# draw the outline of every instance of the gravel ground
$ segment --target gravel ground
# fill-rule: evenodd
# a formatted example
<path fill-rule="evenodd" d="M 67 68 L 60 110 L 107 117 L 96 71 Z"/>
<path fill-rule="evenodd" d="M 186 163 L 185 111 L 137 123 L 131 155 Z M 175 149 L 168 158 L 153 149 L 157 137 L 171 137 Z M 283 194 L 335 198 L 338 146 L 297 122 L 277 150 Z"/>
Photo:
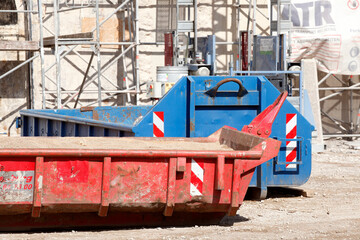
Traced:
<path fill-rule="evenodd" d="M 305 191 L 296 191 L 292 189 L 274 189 L 270 191 L 270 197 L 262 201 L 253 201 L 247 200 L 240 209 L 237 217 L 225 219 L 226 223 L 233 226 L 216 226 L 181 228 L 161 228 L 139 229 L 92 231 L 77 231 L 34 233 L 16 233 L 0 234 L 0 239 L 105 239 L 198 239 L 238 239 L 242 238 L 249 239 L 360 239 L 360 150 L 350 146 L 345 140 L 331 140 L 326 142 L 328 147 L 325 153 L 313 154 L 313 170 L 309 182 L 300 187 Z"/>

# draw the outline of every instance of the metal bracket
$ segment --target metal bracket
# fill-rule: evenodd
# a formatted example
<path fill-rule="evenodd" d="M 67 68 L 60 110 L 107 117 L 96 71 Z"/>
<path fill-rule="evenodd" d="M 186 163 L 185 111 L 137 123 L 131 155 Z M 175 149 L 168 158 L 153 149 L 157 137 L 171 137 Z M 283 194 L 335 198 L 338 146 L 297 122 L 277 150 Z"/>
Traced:
<path fill-rule="evenodd" d="M 278 155 L 277 157 L 276 155 L 275 162 L 278 165 L 288 165 L 290 164 L 299 165 L 303 164 L 302 155 L 302 151 L 304 138 L 300 137 L 295 138 L 297 139 L 289 139 L 283 138 L 285 139 L 280 138 L 276 139 L 282 142 L 286 142 L 295 141 L 299 143 L 298 146 L 299 144 L 298 148 L 297 153 L 300 153 L 298 158 L 299 160 L 295 162 L 281 162 L 280 163 Z"/>

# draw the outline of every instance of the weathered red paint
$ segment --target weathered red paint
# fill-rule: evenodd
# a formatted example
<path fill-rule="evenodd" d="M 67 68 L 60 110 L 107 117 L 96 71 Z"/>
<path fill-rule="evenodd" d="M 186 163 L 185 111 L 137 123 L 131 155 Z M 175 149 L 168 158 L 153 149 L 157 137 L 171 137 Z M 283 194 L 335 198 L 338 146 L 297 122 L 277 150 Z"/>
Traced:
<path fill-rule="evenodd" d="M 228 158 L 255 159 L 259 159 L 263 153 L 260 151 L 192 151 L 184 151 L 162 150 L 124 150 L 106 149 L 102 150 L 96 149 L 88 150 L 90 149 L 15 149 L 0 149 L 0 157 L 10 157 L 8 156 L 17 157 L 35 157 L 39 156 L 50 157 L 120 157 L 125 158 L 142 157 L 146 158 L 157 157 L 183 157 L 190 158 L 188 157 L 199 158 L 207 157 L 210 158 L 217 158 L 218 155 L 222 155 Z M 17 165 L 17 162 L 12 164 Z"/>
<path fill-rule="evenodd" d="M 259 144 L 248 151 L 179 151 L 175 152 L 159 150 L 151 150 L 151 152 L 143 150 L 124 151 L 110 150 L 58 150 L 26 149 L 15 151 L 5 150 L 1 150 L 0 164 L 6 169 L 10 166 L 13 171 L 16 162 L 27 162 L 30 167 L 26 169 L 35 171 L 35 183 L 33 195 L 33 201 L 17 201 L 18 199 L 0 202 L 0 214 L 18 214 L 31 213 L 32 217 L 41 218 L 44 214 L 59 213 L 75 213 L 98 212 L 99 216 L 106 217 L 109 211 L 128 212 L 162 212 L 166 216 L 170 217 L 176 212 L 200 213 L 209 212 L 218 212 L 235 214 L 240 205 L 247 188 L 240 188 L 240 174 L 247 175 L 249 170 L 277 155 L 280 145 L 278 141 L 271 139 L 262 139 Z M 191 161 L 194 157 L 204 167 L 203 193 L 202 197 L 190 197 Z M 240 136 L 251 137 L 251 135 L 223 127 L 222 132 L 227 131 L 232 133 L 219 133 L 219 138 L 229 136 L 233 134 L 237 135 L 237 139 L 228 139 L 227 143 L 231 144 L 237 141 L 241 141 Z M 262 149 L 263 143 L 267 145 L 266 149 Z M 77 225 L 76 218 L 73 225 Z M 47 227 L 46 224 L 40 227 Z M 253 136 L 257 140 L 261 139 Z"/>
<path fill-rule="evenodd" d="M 253 120 L 250 124 L 243 127 L 242 131 L 250 133 L 265 138 L 270 136 L 271 132 L 271 126 L 283 104 L 288 94 L 285 90 L 285 92 L 281 93 L 277 99 L 275 100 L 273 104 L 269 106 L 263 111 L 253 119 Z"/>
<path fill-rule="evenodd" d="M 164 47 L 165 66 L 172 66 L 173 64 L 173 37 L 172 33 L 165 33 L 164 36 L 164 41 L 165 49 Z"/>
<path fill-rule="evenodd" d="M 216 170 L 216 187 L 215 185 L 216 190 L 224 190 L 224 173 L 225 157 L 221 155 L 219 155 L 217 159 Z"/>
<path fill-rule="evenodd" d="M 103 217 L 107 216 L 108 211 L 110 202 L 109 197 L 110 188 L 111 172 L 111 158 L 109 157 L 105 157 L 104 160 L 103 168 L 102 189 L 102 194 L 101 203 L 98 214 L 99 216 Z"/>
<path fill-rule="evenodd" d="M 35 162 L 36 166 L 35 171 L 35 178 L 34 187 L 33 202 L 32 217 L 40 217 L 41 205 L 42 192 L 43 184 L 43 180 L 44 162 L 44 158 L 42 157 L 37 157 Z"/>
<path fill-rule="evenodd" d="M 0 191 L 0 215 L 8 215 L 5 221 L 0 219 L 0 230 L 9 230 L 15 228 L 34 228 L 82 226 L 113 226 L 117 225 L 130 226 L 138 225 L 149 226 L 173 223 L 175 215 L 194 220 L 186 222 L 182 225 L 208 223 L 210 219 L 204 219 L 198 216 L 212 216 L 217 219 L 226 214 L 235 215 L 242 202 L 254 171 L 255 167 L 276 156 L 280 148 L 280 142 L 273 139 L 260 137 L 255 133 L 251 134 L 224 127 L 206 139 L 193 139 L 189 141 L 218 142 L 233 149 L 226 151 L 179 151 L 145 149 L 141 150 L 91 149 L 0 149 L 0 176 L 16 170 L 16 184 L 26 183 L 28 194 L 31 172 L 36 177 L 32 187 L 32 199 L 15 191 Z M 194 158 L 204 170 L 202 192 L 199 196 L 190 196 L 191 162 Z M 260 129 L 264 125 L 266 131 L 272 128 L 267 121 L 275 119 L 264 117 L 265 121 L 259 121 Z M 6 189 L 6 182 L 1 182 L 0 186 Z M 120 216 L 127 217 L 128 222 L 124 219 L 119 220 Z M 157 141 L 149 137 L 147 141 Z M 165 218 L 158 217 L 161 212 Z M 183 219 L 177 219 L 179 224 Z M 205 222 L 198 222 L 201 218 Z M 275 104 L 274 109 L 280 106 Z"/>

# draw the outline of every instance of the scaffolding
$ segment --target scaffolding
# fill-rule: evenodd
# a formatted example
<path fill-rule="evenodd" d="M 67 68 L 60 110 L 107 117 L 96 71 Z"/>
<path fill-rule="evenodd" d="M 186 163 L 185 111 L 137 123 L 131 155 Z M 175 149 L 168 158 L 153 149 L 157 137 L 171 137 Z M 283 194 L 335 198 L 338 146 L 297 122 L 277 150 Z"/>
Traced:
<path fill-rule="evenodd" d="M 35 108 L 35 93 L 41 93 L 41 108 L 72 108 L 79 107 L 109 105 L 109 100 L 116 98 L 123 104 L 138 104 L 140 90 L 139 71 L 139 23 L 138 19 L 139 1 L 129 0 L 16 0 L 23 3 L 22 7 L 15 10 L 0 10 L 0 14 L 13 12 L 25 14 L 27 33 L 24 41 L 6 41 L 0 40 L 0 51 L 17 51 L 25 52 L 26 58 L 17 66 L 0 76 L 0 79 L 7 77 L 15 71 L 25 66 L 29 68 L 30 108 Z M 238 0 L 232 7 L 236 7 L 237 15 L 237 21 L 236 38 L 231 42 L 225 39 L 215 44 L 222 45 L 238 45 L 238 58 L 241 57 L 240 21 L 247 22 L 248 37 L 246 46 L 247 52 L 251 52 L 252 46 L 252 37 L 259 28 L 256 21 L 258 14 L 263 14 L 258 7 L 260 0 Z M 345 92 L 349 92 L 351 109 L 353 104 L 353 98 L 358 97 L 360 83 L 352 80 L 346 82 L 330 73 L 319 81 L 319 89 L 322 93 L 332 91 L 332 93 L 322 97 L 319 102 L 324 102 Z M 182 5 L 196 7 L 196 1 L 188 0 L 157 0 L 157 8 L 163 9 L 161 17 L 165 19 L 169 26 L 164 27 L 164 31 L 175 30 L 180 27 L 187 27 L 190 32 L 195 31 L 196 27 L 190 28 L 194 24 L 191 20 L 182 25 L 174 24 L 182 20 L 176 15 L 176 6 Z M 75 31 L 63 33 L 65 24 L 63 15 L 70 11 L 90 10 L 94 15 L 94 25 L 89 29 L 79 32 Z M 271 34 L 287 32 L 291 27 L 291 20 L 275 21 L 282 6 L 290 4 L 290 0 L 268 0 L 269 16 L 265 17 L 270 21 Z M 115 16 L 121 23 L 118 32 L 122 34 L 117 41 L 105 41 L 102 37 L 102 31 L 110 19 Z M 348 123 L 335 119 L 327 113 L 321 113 L 335 123 L 341 132 L 337 135 L 331 133 L 326 136 L 355 136 L 356 131 L 353 120 Z M 66 84 L 66 75 L 70 72 L 66 66 L 71 66 L 78 70 L 78 76 L 71 79 L 73 85 Z M 335 77 L 342 86 L 324 86 L 328 77 Z M 142 42 L 143 45 L 162 45 L 162 32 L 157 32 L 157 41 L 149 43 Z M 117 64 L 118 75 L 110 76 L 106 73 Z M 41 70 L 39 76 L 34 69 L 34 61 L 40 61 Z M 356 112 L 350 110 L 350 119 L 354 119 Z M 237 59 L 236 70 L 240 70 L 241 62 Z M 219 71 L 215 74 L 229 74 L 229 71 Z M 249 64 L 252 60 L 249 53 L 246 57 Z M 187 15 L 192 16 L 196 19 L 196 12 Z M 41 83 L 37 83 L 37 79 L 41 79 Z M 260 30 L 263 34 L 267 29 Z M 241 10 L 247 8 L 248 12 Z M 240 17 L 241 13 L 245 17 Z M 114 52 L 109 53 L 110 49 Z M 37 86 L 41 86 L 39 90 Z"/>
<path fill-rule="evenodd" d="M 30 64 L 30 89 L 32 102 L 30 108 L 34 108 L 34 75 L 32 71 L 35 59 L 40 58 L 41 70 L 41 84 L 42 108 L 70 108 L 80 106 L 102 106 L 103 102 L 121 95 L 123 104 L 132 103 L 137 104 L 140 92 L 139 75 L 139 64 L 138 60 L 139 50 L 138 1 L 132 0 L 124 0 L 114 3 L 110 1 L 95 0 L 91 1 L 69 0 L 62 1 L 58 0 L 36 0 L 38 10 L 34 10 L 33 0 L 25 0 L 25 10 L 0 10 L 0 14 L 12 12 L 27 14 L 27 26 L 29 33 L 25 41 L 0 41 L 0 50 L 5 51 L 24 51 L 28 52 L 26 61 L 0 76 L 0 79 L 4 78 L 25 65 Z M 94 25 L 89 31 L 85 32 L 62 35 L 61 30 L 65 28 L 61 24 L 61 15 L 70 11 L 78 11 L 84 9 L 91 9 L 95 14 Z M 72 60 L 69 55 L 75 56 L 87 65 L 86 70 L 78 69 L 83 75 L 81 82 L 75 82 L 71 87 L 63 85 L 63 74 L 70 69 L 62 69 L 62 64 L 66 59 L 67 63 Z M 104 41 L 101 37 L 102 27 L 114 16 L 120 21 L 118 29 L 122 34 L 115 42 Z M 118 76 L 108 76 L 104 73 L 117 63 L 122 65 L 121 82 Z M 39 26 L 39 32 L 38 42 L 32 40 L 34 31 L 33 20 L 36 15 Z M 95 100 L 83 103 L 80 95 L 89 95 Z M 105 59 L 103 52 L 114 49 L 110 59 Z M 100 18 L 100 9 L 106 9 L 106 15 Z M 68 64 L 76 69 L 78 64 L 73 62 Z M 79 48 L 86 48 L 91 51 L 78 51 Z M 96 67 L 92 66 L 93 59 L 96 59 Z M 88 76 L 91 69 L 94 73 L 93 76 Z M 128 64 L 127 56 L 132 60 Z M 54 58 L 53 62 L 49 63 L 50 58 Z M 75 90 L 72 86 L 78 84 Z M 49 8 L 53 10 L 47 12 Z"/>

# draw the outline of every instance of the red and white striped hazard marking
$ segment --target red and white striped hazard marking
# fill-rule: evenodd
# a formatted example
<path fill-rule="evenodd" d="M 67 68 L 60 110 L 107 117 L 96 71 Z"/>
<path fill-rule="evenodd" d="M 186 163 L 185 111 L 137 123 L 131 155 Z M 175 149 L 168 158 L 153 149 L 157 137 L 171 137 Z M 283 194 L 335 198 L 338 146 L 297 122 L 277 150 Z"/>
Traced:
<path fill-rule="evenodd" d="M 289 139 L 296 139 L 297 137 L 297 114 L 287 114 L 286 117 L 286 138 Z M 297 141 L 287 141 L 286 144 L 286 162 L 296 162 L 297 160 Z M 294 169 L 298 166 L 295 164 L 288 164 L 287 163 L 286 168 L 290 169 Z"/>
<path fill-rule="evenodd" d="M 190 189 L 190 194 L 192 197 L 197 196 L 202 196 L 203 191 L 204 171 L 204 163 L 202 162 L 198 162 L 193 159 L 192 158 L 191 165 L 191 170 Z"/>
<path fill-rule="evenodd" d="M 164 137 L 164 112 L 153 112 L 153 137 Z"/>

